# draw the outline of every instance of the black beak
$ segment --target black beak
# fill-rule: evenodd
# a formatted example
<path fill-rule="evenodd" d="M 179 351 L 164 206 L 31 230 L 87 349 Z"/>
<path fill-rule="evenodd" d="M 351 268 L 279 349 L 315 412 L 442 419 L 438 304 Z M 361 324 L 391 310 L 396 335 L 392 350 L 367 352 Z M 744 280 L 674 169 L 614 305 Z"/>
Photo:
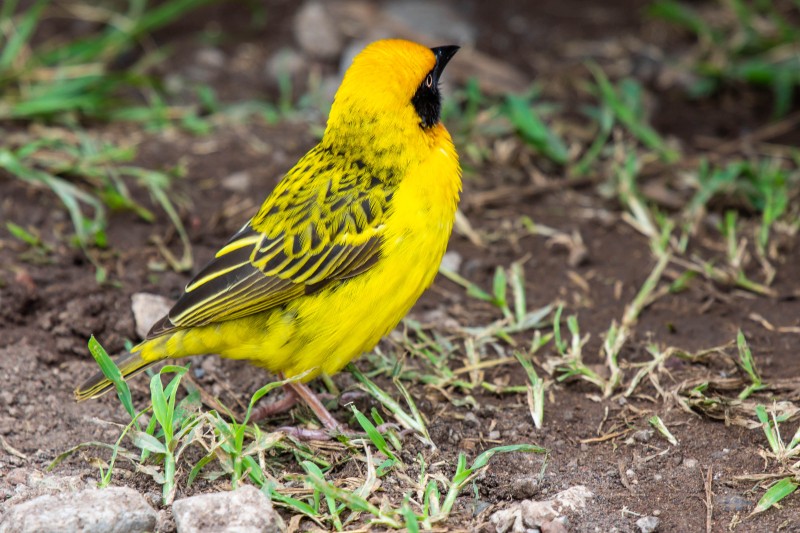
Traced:
<path fill-rule="evenodd" d="M 448 46 L 437 47 L 431 49 L 435 55 L 436 59 L 436 63 L 433 71 L 437 82 L 444 69 L 450 60 L 460 48 L 460 46 L 450 45 Z"/>

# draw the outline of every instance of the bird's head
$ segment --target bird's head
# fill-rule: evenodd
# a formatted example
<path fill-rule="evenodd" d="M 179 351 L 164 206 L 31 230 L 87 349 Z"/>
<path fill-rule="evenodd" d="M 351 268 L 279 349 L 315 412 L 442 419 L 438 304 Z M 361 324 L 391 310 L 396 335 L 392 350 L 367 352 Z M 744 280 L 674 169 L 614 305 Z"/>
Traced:
<path fill-rule="evenodd" d="M 431 49 L 413 42 L 402 40 L 382 40 L 371 43 L 354 58 L 335 97 L 329 119 L 326 135 L 347 136 L 362 133 L 373 142 L 388 135 L 394 142 L 405 143 L 425 142 L 430 145 L 431 140 L 445 131 L 440 122 L 441 100 L 438 83 L 444 69 L 459 47 L 455 46 L 444 46 Z"/>

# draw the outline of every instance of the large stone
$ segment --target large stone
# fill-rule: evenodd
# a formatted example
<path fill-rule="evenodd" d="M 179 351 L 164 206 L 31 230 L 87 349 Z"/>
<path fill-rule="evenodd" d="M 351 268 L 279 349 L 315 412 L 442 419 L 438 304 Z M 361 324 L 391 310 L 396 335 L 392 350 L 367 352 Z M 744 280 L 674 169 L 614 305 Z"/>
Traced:
<path fill-rule="evenodd" d="M 295 39 L 305 53 L 314 58 L 326 60 L 332 60 L 338 58 L 344 46 L 344 39 L 336 23 L 322 2 L 308 1 L 301 8 L 296 15 L 293 26 Z"/>
<path fill-rule="evenodd" d="M 287 531 L 281 518 L 274 510 L 270 499 L 254 487 L 247 485 L 235 491 L 205 494 L 178 500 L 173 503 L 172 509 L 178 533 L 202 533 L 212 531 L 222 533 L 279 533 Z"/>
<path fill-rule="evenodd" d="M 0 533 L 135 533 L 153 531 L 156 525 L 157 514 L 148 504 L 142 495 L 133 489 L 120 487 L 112 487 L 104 489 L 89 489 L 74 493 L 42 496 L 10 507 L 0 523 Z"/>
<path fill-rule="evenodd" d="M 498 533 L 524 533 L 534 528 L 553 533 L 567 530 L 564 521 L 566 512 L 582 511 L 593 497 L 593 493 L 585 486 L 577 485 L 560 492 L 549 499 L 540 501 L 526 500 L 512 504 L 508 508 L 497 511 L 489 518 Z"/>

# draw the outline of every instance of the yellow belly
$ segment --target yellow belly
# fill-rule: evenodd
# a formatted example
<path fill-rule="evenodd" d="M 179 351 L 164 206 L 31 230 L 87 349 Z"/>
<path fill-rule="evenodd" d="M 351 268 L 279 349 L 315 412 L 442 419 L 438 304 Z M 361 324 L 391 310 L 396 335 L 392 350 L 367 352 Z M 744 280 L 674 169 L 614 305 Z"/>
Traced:
<path fill-rule="evenodd" d="M 170 336 L 142 343 L 141 355 L 145 360 L 213 353 L 229 358 L 248 360 L 273 372 L 282 372 L 288 377 L 310 370 L 307 380 L 321 373 L 334 374 L 354 358 L 371 349 L 396 326 L 434 279 L 451 233 L 460 187 L 460 169 L 448 138 L 448 149 L 435 147 L 429 160 L 405 178 L 394 194 L 391 213 L 386 220 L 386 238 L 380 259 L 374 268 L 356 277 L 295 300 L 281 307 L 243 318 L 179 331 Z"/>

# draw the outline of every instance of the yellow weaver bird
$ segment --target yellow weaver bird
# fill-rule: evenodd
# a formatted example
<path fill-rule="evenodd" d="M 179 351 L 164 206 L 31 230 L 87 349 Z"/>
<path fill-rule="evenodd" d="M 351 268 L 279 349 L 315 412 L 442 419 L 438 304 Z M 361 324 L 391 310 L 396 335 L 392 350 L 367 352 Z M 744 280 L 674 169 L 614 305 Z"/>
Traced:
<path fill-rule="evenodd" d="M 435 277 L 451 233 L 461 189 L 461 173 L 457 154 L 449 134 L 440 120 L 439 76 L 459 47 L 445 46 L 432 49 L 404 40 L 384 40 L 371 43 L 354 60 L 336 94 L 323 138 L 285 175 L 254 216 L 192 280 L 170 312 L 153 326 L 146 339 L 116 363 L 126 378 L 163 359 L 208 354 L 247 361 L 288 378 L 307 372 L 302 381 L 340 371 L 347 363 L 372 348 L 399 323 Z M 309 388 L 299 383 L 290 384 L 295 395 L 306 401 L 329 430 L 339 427 Z M 78 400 L 98 397 L 113 385 L 100 373 L 74 391 Z"/>

